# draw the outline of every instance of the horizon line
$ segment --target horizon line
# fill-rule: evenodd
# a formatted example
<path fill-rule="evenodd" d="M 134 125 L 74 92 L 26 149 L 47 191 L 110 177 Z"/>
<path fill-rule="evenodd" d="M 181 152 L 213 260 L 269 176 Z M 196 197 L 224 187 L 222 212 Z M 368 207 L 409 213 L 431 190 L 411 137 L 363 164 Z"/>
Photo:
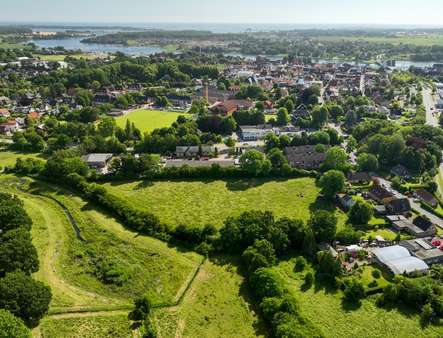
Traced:
<path fill-rule="evenodd" d="M 89 24 L 104 25 L 121 25 L 125 26 L 145 24 L 143 25 L 152 24 L 150 25 L 160 24 L 175 24 L 198 25 L 261 25 L 296 25 L 337 26 L 371 27 L 385 27 L 402 28 L 406 27 L 413 28 L 443 28 L 443 24 L 416 24 L 394 23 L 341 23 L 331 22 L 327 23 L 323 22 L 322 23 L 314 22 L 227 22 L 223 21 L 215 22 L 176 21 L 135 21 L 131 22 L 125 21 L 64 21 L 42 20 L 1 20 L 0 25 L 1 26 L 13 24 L 18 25 L 33 25 L 37 24 L 56 25 L 70 24 L 73 25 L 85 25 Z"/>

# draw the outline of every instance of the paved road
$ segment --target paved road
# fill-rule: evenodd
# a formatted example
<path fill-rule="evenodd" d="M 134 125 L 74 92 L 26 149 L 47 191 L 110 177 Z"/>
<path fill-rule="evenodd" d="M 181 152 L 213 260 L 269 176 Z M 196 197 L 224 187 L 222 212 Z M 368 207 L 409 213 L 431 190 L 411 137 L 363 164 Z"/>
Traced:
<path fill-rule="evenodd" d="M 412 208 L 417 211 L 421 214 L 426 216 L 437 226 L 442 229 L 443 229 L 443 219 L 430 212 L 426 210 L 421 207 L 420 203 L 416 203 L 413 198 L 409 198 L 410 203 Z M 398 197 L 403 198 L 407 197 L 403 195 L 394 189 L 392 188 L 392 184 L 390 181 L 380 177 L 377 177 L 381 185 Z"/>
<path fill-rule="evenodd" d="M 432 94 L 432 90 L 428 87 L 424 87 L 423 92 L 423 103 L 426 109 L 426 124 L 429 125 L 436 127 L 439 127 L 439 121 L 438 114 L 436 110 L 436 102 L 435 98 Z M 438 189 L 441 197 L 443 197 L 443 188 L 439 183 L 438 185 Z M 443 175 L 443 163 L 441 163 L 439 169 L 439 175 Z M 437 182 L 438 184 L 438 179 Z"/>
<path fill-rule="evenodd" d="M 333 123 L 329 123 L 328 126 L 329 128 L 334 129 L 338 132 L 339 136 L 343 137 L 343 139 L 345 135 L 343 131 L 340 126 L 340 125 Z M 356 165 L 357 163 L 357 156 L 355 151 L 350 153 L 349 154 L 349 158 L 350 162 L 352 165 Z M 345 139 L 344 139 L 342 146 L 346 151 L 348 142 L 348 141 Z"/>
<path fill-rule="evenodd" d="M 426 216 L 437 226 L 441 229 L 443 229 L 443 219 L 440 218 L 434 214 L 422 208 L 420 204 L 415 202 L 413 198 L 410 198 L 409 200 L 412 208 L 417 211 L 421 214 Z"/>
<path fill-rule="evenodd" d="M 435 106 L 436 105 L 435 98 L 432 93 L 432 90 L 428 87 L 424 87 L 423 90 L 423 103 L 426 109 L 426 124 L 436 127 L 439 127 L 438 114 L 436 111 Z"/>

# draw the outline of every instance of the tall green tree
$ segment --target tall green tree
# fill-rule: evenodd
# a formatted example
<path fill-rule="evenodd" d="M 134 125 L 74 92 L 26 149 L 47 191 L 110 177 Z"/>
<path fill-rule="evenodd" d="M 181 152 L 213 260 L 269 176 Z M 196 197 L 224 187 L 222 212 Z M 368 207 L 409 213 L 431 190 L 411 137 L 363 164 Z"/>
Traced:
<path fill-rule="evenodd" d="M 313 231 L 316 241 L 320 243 L 325 242 L 331 242 L 334 238 L 336 233 L 337 225 L 337 219 L 335 215 L 329 211 L 321 210 L 317 210 L 311 214 L 310 221 L 309 219 L 309 224 Z"/>
<path fill-rule="evenodd" d="M 4 278 L 0 279 L 0 308 L 6 309 L 16 316 L 20 318 L 30 327 L 36 327 L 43 316 L 47 313 L 52 296 L 50 288 L 42 283 L 34 280 L 23 272 L 14 272 L 6 274 Z"/>
<path fill-rule="evenodd" d="M 319 185 L 322 189 L 322 193 L 327 197 L 331 199 L 335 197 L 335 194 L 339 193 L 344 191 L 345 187 L 345 178 L 344 174 L 340 171 L 335 170 L 331 170 L 322 175 L 319 181 Z"/>

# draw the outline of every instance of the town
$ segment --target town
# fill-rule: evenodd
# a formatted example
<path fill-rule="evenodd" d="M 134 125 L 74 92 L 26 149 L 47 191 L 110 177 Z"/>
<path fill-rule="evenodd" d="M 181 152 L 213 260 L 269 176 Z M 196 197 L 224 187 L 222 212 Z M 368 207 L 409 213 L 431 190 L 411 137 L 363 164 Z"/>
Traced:
<path fill-rule="evenodd" d="M 19 336 L 52 337 L 384 337 L 441 337 L 443 240 L 443 60 L 430 58 L 426 64 L 392 58 L 386 51 L 408 47 L 367 41 L 363 44 L 378 57 L 364 60 L 343 59 L 346 32 L 340 31 L 340 40 L 327 39 L 328 60 L 292 53 L 272 57 L 265 52 L 256 56 L 229 53 L 234 39 L 259 47 L 262 38 L 286 36 L 284 32 L 261 32 L 251 36 L 204 33 L 197 31 L 162 31 L 109 27 L 110 35 L 94 33 L 94 27 L 37 30 L 34 26 L 0 27 L 0 304 L 0 337 L 8 329 L 2 322 L 14 323 Z M 143 44 L 160 42 L 161 47 L 180 42 L 181 52 L 164 50 L 147 54 L 127 54 L 120 51 L 95 53 L 62 47 L 38 47 L 38 43 L 81 40 L 85 44 L 133 46 L 120 39 L 137 39 L 140 34 Z M 329 31 L 286 33 L 318 48 Z M 389 34 L 391 39 L 404 39 L 404 31 Z M 406 37 L 412 41 L 422 36 L 414 31 Z M 363 43 L 360 30 L 354 43 Z"/>

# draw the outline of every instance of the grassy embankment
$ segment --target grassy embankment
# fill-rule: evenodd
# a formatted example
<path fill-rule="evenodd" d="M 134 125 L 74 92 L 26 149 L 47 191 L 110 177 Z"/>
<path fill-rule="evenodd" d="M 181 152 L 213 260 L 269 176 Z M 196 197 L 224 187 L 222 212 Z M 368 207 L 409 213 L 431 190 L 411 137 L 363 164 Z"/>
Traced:
<path fill-rule="evenodd" d="M 64 190 L 55 191 L 50 185 L 38 183 L 39 191 L 51 196 L 64 204 L 75 219 L 85 243 L 78 239 L 63 209 L 53 200 L 21 191 L 17 186 L 24 188 L 29 184 L 29 180 L 3 175 L 0 180 L 0 190 L 16 193 L 23 201 L 34 222 L 32 230 L 33 240 L 38 250 L 41 266 L 35 277 L 50 285 L 54 296 L 50 311 L 51 315 L 42 320 L 41 325 L 34 332 L 35 336 L 52 337 L 107 337 L 111 336 L 128 337 L 132 335 L 127 315 L 133 298 L 145 292 L 151 296 L 155 304 L 167 302 L 175 305 L 155 310 L 155 318 L 171 315 L 177 320 L 174 324 L 156 320 L 161 337 L 171 337 L 168 327 L 172 326 L 184 337 L 206 337 L 223 336 L 225 332 L 232 332 L 232 336 L 254 336 L 257 319 L 248 302 L 242 279 L 228 256 L 214 262 L 207 261 L 189 285 L 202 258 L 196 254 L 169 247 L 163 242 L 133 233 L 95 207 Z M 105 285 L 92 275 L 88 254 L 91 250 L 114 260 L 130 277 L 121 287 Z M 174 304 L 183 294 L 182 303 Z"/>

